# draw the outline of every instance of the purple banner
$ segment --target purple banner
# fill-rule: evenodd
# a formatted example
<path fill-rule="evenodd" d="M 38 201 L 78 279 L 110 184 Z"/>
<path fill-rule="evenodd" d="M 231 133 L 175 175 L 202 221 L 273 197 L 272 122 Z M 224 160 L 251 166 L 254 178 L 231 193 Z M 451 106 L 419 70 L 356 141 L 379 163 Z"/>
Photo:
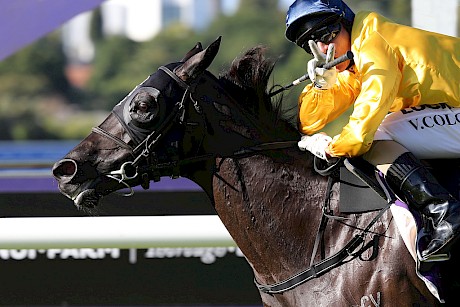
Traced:
<path fill-rule="evenodd" d="M 98 7 L 104 0 L 13 0 L 0 0 L 0 40 L 2 43 L 0 49 L 0 60 L 2 60 L 15 52 L 21 48 L 52 31 L 70 19 L 78 14 Z"/>
<path fill-rule="evenodd" d="M 0 193 L 23 192 L 59 192 L 56 180 L 50 176 L 39 176 L 35 177 L 12 177 L 0 178 Z M 195 183 L 185 178 L 173 179 L 166 177 L 157 182 L 151 182 L 149 190 L 144 190 L 140 187 L 135 187 L 135 191 L 162 192 L 169 192 L 202 191 L 202 189 Z"/>

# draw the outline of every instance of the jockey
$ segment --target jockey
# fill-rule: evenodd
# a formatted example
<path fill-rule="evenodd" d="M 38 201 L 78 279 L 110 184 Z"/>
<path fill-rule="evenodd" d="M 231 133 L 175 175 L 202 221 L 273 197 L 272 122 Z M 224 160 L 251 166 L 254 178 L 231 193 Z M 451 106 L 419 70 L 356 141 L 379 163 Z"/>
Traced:
<path fill-rule="evenodd" d="M 296 0 L 288 9 L 286 23 L 286 37 L 315 57 L 308 62 L 307 69 L 312 83 L 306 86 L 299 97 L 299 129 L 304 135 L 299 143 L 299 147 L 327 160 L 333 157 L 352 157 L 361 156 L 382 172 L 390 186 L 413 209 L 417 210 L 431 221 L 432 227 L 427 227 L 432 239 L 418 256 L 423 260 L 448 249 L 460 233 L 460 204 L 433 176 L 418 159 L 433 158 L 460 158 L 460 39 L 397 24 L 374 12 L 360 12 L 356 14 L 341 0 Z M 349 109 L 352 105 L 354 110 L 340 133 L 332 138 L 318 131 Z M 355 57 L 328 70 L 317 67 L 332 60 L 335 56 L 345 54 L 349 49 Z"/>

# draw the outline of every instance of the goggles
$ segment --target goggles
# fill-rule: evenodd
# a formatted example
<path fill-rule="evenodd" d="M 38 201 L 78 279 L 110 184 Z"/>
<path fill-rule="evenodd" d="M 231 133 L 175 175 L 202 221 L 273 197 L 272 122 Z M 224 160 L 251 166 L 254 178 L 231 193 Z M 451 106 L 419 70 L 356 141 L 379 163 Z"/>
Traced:
<path fill-rule="evenodd" d="M 297 41 L 299 46 L 304 49 L 307 53 L 312 54 L 312 52 L 308 44 L 308 40 L 312 40 L 316 43 L 321 42 L 325 44 L 330 44 L 339 34 L 341 30 L 341 23 L 336 24 L 328 25 L 321 28 L 310 34 L 307 39 L 302 37 L 307 33 L 305 32 Z M 300 40 L 303 43 L 299 44 Z"/>
<path fill-rule="evenodd" d="M 307 23 L 306 25 L 307 29 L 300 35 L 299 35 L 295 41 L 295 43 L 306 51 L 307 53 L 312 54 L 312 53 L 308 44 L 308 40 L 312 40 L 316 43 L 321 42 L 325 44 L 329 44 L 337 37 L 340 32 L 342 28 L 341 19 L 342 21 L 342 16 L 331 15 L 325 18 L 324 17 L 320 17 L 312 20 L 313 26 L 309 27 Z"/>

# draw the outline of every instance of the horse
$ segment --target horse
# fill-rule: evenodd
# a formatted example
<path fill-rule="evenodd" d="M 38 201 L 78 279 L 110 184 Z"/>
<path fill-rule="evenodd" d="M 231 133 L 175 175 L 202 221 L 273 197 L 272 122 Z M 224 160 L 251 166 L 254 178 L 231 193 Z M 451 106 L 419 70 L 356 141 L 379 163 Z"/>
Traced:
<path fill-rule="evenodd" d="M 233 61 L 229 69 L 217 77 L 207 70 L 218 52 L 221 41 L 220 36 L 205 49 L 199 42 L 179 61 L 162 66 L 134 89 L 114 107 L 108 117 L 62 159 L 54 164 L 52 171 L 62 194 L 73 200 L 76 206 L 91 213 L 98 205 L 103 197 L 115 191 L 140 185 L 145 189 L 167 175 L 172 178 L 185 177 L 197 183 L 208 196 L 217 213 L 254 272 L 254 280 L 264 306 L 436 306 L 441 303 L 417 274 L 415 261 L 408 251 L 399 233 L 390 210 L 373 211 L 356 214 L 340 213 L 340 188 L 314 168 L 314 156 L 296 148 L 300 135 L 295 126 L 282 115 L 282 99 L 271 97 L 268 85 L 276 61 L 267 57 L 264 46 L 253 47 Z"/>

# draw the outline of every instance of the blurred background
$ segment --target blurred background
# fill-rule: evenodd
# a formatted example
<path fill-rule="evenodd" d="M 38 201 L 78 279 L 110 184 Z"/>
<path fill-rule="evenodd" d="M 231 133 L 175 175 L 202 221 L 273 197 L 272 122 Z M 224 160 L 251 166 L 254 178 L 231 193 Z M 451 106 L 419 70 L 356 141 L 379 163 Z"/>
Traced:
<path fill-rule="evenodd" d="M 219 36 L 223 36 L 220 51 L 209 70 L 217 75 L 244 51 L 256 45 L 266 45 L 269 56 L 278 59 L 270 85 L 284 85 L 306 73 L 306 65 L 310 56 L 284 38 L 286 10 L 293 0 L 78 0 L 0 0 L 0 36 L 3 40 L 0 50 L 0 218 L 45 217 L 84 217 L 85 213 L 77 210 L 69 200 L 59 193 L 50 170 L 52 164 L 63 156 L 107 116 L 110 110 L 137 85 L 160 66 L 178 60 L 199 41 L 206 46 Z M 66 248 L 62 249 L 6 248 L 0 240 L 0 306 L 260 306 L 260 299 L 252 283 L 252 271 L 236 247 L 132 248 Z M 125 198 L 113 194 L 105 199 L 99 216 L 216 215 L 209 201 L 199 187 L 188 181 L 164 178 L 147 191 L 136 190 L 134 197 Z M 355 11 L 364 10 L 376 11 L 399 23 L 457 36 L 459 29 L 458 20 L 459 0 L 347 0 L 347 4 Z M 288 108 L 297 104 L 297 97 L 305 83 L 285 92 L 283 101 Z M 346 120 L 345 116 L 324 129 L 331 134 L 338 132 Z M 34 24 L 39 16 L 43 22 L 43 35 L 33 35 L 42 24 Z M 68 10 L 77 3 L 88 3 L 87 9 Z M 3 230 L 1 235 L 14 237 L 14 230 Z M 32 227 L 27 222 L 17 227 L 22 230 Z M 121 223 L 120 228 L 131 226 Z"/>
<path fill-rule="evenodd" d="M 133 88 L 161 65 L 179 60 L 198 40 L 206 46 L 218 36 L 223 35 L 221 49 L 209 71 L 216 74 L 229 65 L 233 59 L 250 47 L 261 44 L 268 46 L 270 55 L 278 59 L 272 83 L 283 85 L 304 74 L 309 56 L 303 51 L 287 41 L 284 36 L 286 10 L 292 1 L 282 0 L 107 0 L 94 10 L 81 14 L 30 45 L 3 59 L 0 64 L 0 140 L 80 139 L 88 134 L 91 127 L 99 123 L 115 105 Z M 351 0 L 347 2 L 353 10 L 375 10 L 400 23 L 411 25 L 411 2 L 406 0 Z M 296 103 L 296 98 L 302 86 L 298 86 L 285 96 L 286 103 Z M 15 35 L 15 31 L 11 29 L 11 35 Z"/>
<path fill-rule="evenodd" d="M 82 13 L 47 35 L 0 61 L 0 140 L 79 139 L 87 135 L 92 127 L 101 121 L 110 109 L 133 88 L 161 65 L 178 60 L 199 40 L 206 46 L 218 36 L 223 35 L 222 47 L 210 70 L 216 74 L 229 65 L 233 59 L 250 47 L 261 44 L 268 46 L 270 55 L 278 59 L 272 84 L 285 85 L 306 72 L 307 54 L 286 40 L 284 36 L 286 9 L 293 2 L 289 0 L 107 0 L 94 10 Z M 400 23 L 446 32 L 451 35 L 456 35 L 458 27 L 457 19 L 458 0 L 446 0 L 437 5 L 431 0 L 348 0 L 348 4 L 354 11 L 365 10 L 376 11 Z M 294 104 L 302 85 L 289 92 L 285 98 L 286 104 Z M 11 35 L 15 35 L 15 30 L 11 29 Z"/>

